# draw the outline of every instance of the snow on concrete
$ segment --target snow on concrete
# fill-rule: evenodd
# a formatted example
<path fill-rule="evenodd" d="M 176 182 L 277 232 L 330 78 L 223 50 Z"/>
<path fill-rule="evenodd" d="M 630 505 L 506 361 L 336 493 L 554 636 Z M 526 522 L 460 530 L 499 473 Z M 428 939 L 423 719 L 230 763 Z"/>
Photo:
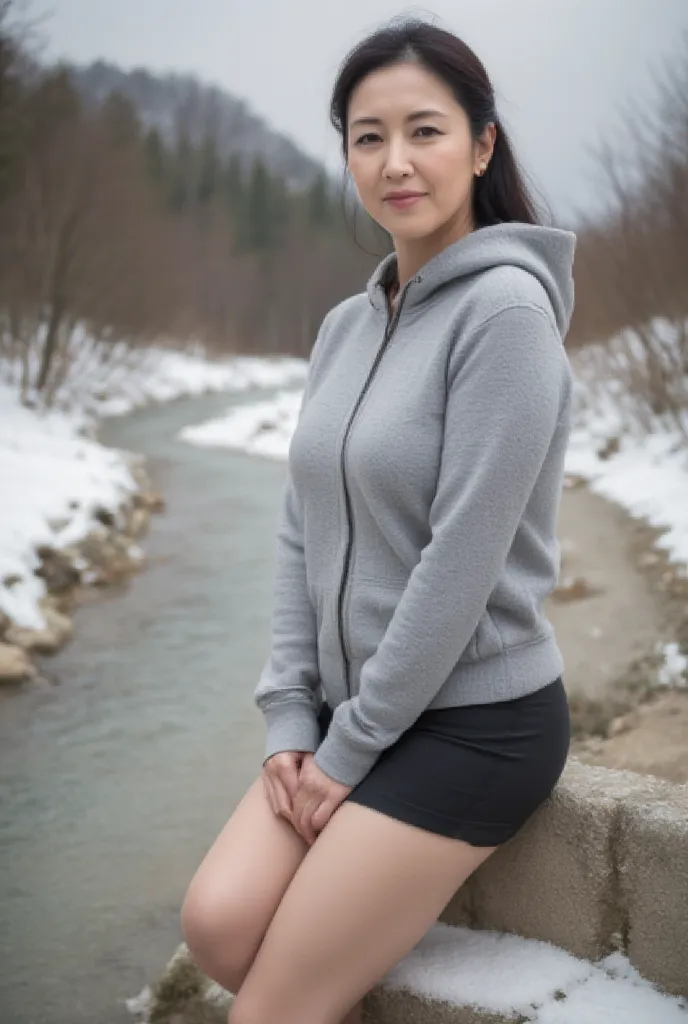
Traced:
<path fill-rule="evenodd" d="M 458 1005 L 467 1005 L 507 1016 L 521 1014 L 532 1024 L 608 1024 L 621 1021 L 628 1024 L 688 1024 L 688 1001 L 666 995 L 640 976 L 623 954 L 615 953 L 595 963 L 582 960 L 548 943 L 493 931 L 476 931 L 437 922 L 405 958 L 382 978 L 382 986 L 408 989 L 429 998 Z"/>
<path fill-rule="evenodd" d="M 549 943 L 496 931 L 478 930 L 437 922 L 380 981 L 380 987 L 406 991 L 436 1001 L 539 1024 L 688 1024 L 688 1000 L 667 995 L 641 976 L 622 953 L 614 953 L 594 963 L 579 958 Z M 154 990 L 148 984 L 137 996 L 124 1000 L 127 1010 L 142 1024 L 148 1022 L 155 1008 Z M 214 983 L 207 988 L 204 1000 L 222 1007 L 232 998 Z M 190 957 L 182 944 L 166 968 L 170 973 L 175 962 Z M 180 1005 L 180 1017 L 185 1009 Z"/>

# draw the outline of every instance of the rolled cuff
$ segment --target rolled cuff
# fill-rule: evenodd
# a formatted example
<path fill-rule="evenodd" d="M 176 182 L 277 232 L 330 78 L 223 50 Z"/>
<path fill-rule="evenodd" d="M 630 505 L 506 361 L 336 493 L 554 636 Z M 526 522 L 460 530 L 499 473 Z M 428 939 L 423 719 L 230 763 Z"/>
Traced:
<path fill-rule="evenodd" d="M 267 736 L 263 764 L 274 754 L 286 751 L 296 751 L 313 752 L 317 749 L 320 739 L 320 731 L 316 712 L 312 706 L 301 701 L 275 704 L 262 710 L 267 725 Z"/>

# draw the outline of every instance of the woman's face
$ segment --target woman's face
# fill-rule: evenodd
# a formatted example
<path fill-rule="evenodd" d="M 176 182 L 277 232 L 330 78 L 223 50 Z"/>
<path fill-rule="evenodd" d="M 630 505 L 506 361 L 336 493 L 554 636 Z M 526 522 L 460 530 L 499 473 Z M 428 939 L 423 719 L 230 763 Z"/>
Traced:
<path fill-rule="evenodd" d="M 373 72 L 364 78 L 352 92 L 348 110 L 348 166 L 365 209 L 395 240 L 412 241 L 432 234 L 454 222 L 471 221 L 473 178 L 492 153 L 493 135 L 488 131 L 486 141 L 473 142 L 467 115 L 445 83 L 420 65 L 411 62 L 395 65 Z M 395 200 L 394 193 L 413 192 L 418 197 Z"/>

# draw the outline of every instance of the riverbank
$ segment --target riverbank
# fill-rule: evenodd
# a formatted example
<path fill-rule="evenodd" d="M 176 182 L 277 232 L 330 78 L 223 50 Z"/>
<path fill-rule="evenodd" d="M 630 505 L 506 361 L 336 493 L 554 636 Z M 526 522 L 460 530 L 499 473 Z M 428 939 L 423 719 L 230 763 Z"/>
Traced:
<path fill-rule="evenodd" d="M 98 442 L 98 426 L 104 417 L 120 416 L 144 405 L 212 391 L 235 393 L 251 388 L 269 388 L 303 382 L 306 364 L 302 360 L 237 358 L 214 363 L 198 355 L 150 349 L 134 366 L 122 367 L 117 374 L 94 365 L 88 377 L 63 390 L 52 409 L 42 409 L 35 395 L 20 401 L 10 366 L 0 372 L 0 475 L 6 483 L 6 493 L 0 513 L 0 683 L 22 683 L 39 678 L 34 656 L 55 653 L 73 634 L 72 613 L 90 591 L 117 583 L 146 564 L 141 542 L 152 515 L 164 509 L 164 498 L 153 489 L 143 458 L 133 453 L 106 447 Z"/>

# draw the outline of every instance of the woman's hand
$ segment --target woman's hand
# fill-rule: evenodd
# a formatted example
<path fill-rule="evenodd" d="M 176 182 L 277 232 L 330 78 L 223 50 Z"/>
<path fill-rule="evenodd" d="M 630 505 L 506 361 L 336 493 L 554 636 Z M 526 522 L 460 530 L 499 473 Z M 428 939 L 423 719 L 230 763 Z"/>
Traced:
<path fill-rule="evenodd" d="M 340 783 L 332 779 L 319 768 L 315 762 L 313 754 L 309 753 L 303 756 L 298 777 L 298 786 L 292 809 L 292 823 L 296 829 L 311 846 L 318 834 L 325 826 L 334 812 L 353 788 Z"/>
<path fill-rule="evenodd" d="M 283 817 L 293 825 L 292 811 L 294 799 L 298 790 L 299 774 L 303 760 L 306 755 L 303 751 L 284 751 L 271 756 L 264 764 L 262 776 L 267 798 L 273 812 L 277 815 Z"/>

